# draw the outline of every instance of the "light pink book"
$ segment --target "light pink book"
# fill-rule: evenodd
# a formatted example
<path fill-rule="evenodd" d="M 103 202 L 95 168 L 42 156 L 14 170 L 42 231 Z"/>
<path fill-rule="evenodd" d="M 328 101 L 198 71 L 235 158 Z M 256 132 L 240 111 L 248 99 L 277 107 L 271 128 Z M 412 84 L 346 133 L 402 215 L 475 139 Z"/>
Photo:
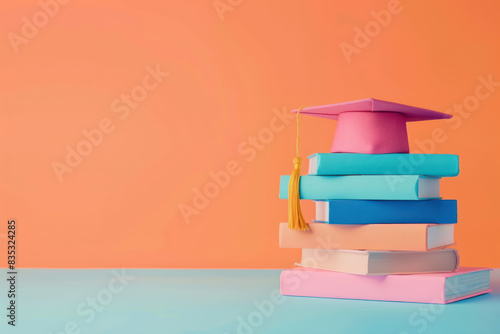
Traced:
<path fill-rule="evenodd" d="M 490 284 L 490 268 L 479 268 L 461 267 L 456 272 L 427 274 L 366 276 L 305 267 L 301 267 L 283 271 L 280 278 L 281 291 L 282 295 L 373 300 L 445 304 L 486 293 L 491 291 Z"/>

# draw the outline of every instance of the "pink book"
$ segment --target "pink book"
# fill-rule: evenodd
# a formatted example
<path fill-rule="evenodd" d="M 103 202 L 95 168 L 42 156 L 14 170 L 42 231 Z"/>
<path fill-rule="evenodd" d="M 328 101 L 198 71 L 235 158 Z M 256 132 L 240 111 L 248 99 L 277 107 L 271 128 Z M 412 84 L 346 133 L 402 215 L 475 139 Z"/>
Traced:
<path fill-rule="evenodd" d="M 445 304 L 486 293 L 491 291 L 490 284 L 490 268 L 479 268 L 461 267 L 456 272 L 428 274 L 371 276 L 359 275 L 305 267 L 301 267 L 283 271 L 280 277 L 282 295 L 373 300 Z"/>

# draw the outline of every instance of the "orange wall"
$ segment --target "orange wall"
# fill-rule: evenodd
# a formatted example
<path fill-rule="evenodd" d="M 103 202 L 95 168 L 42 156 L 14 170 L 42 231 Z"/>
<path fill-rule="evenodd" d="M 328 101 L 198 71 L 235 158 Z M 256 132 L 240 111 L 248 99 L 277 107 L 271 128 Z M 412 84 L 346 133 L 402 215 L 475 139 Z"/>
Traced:
<path fill-rule="evenodd" d="M 444 197 L 459 200 L 458 248 L 464 265 L 500 267 L 499 154 L 500 123 L 499 2 L 403 0 L 398 5 L 391 1 L 231 1 L 99 0 L 73 1 L 51 8 L 54 17 L 44 17 L 36 0 L 19 0 L 0 4 L 1 50 L 0 79 L 0 212 L 4 227 L 0 227 L 0 257 L 4 258 L 6 222 L 10 217 L 18 220 L 19 267 L 81 267 L 265 268 L 288 267 L 299 259 L 299 250 L 278 249 L 278 223 L 287 220 L 287 203 L 278 199 L 279 174 L 291 173 L 295 133 L 294 121 L 278 120 L 276 115 L 302 105 L 318 105 L 371 97 L 455 113 L 455 122 L 434 121 L 408 125 L 412 150 L 420 148 L 416 141 L 426 143 L 426 153 L 452 153 L 460 155 L 461 176 L 443 181 Z M 302 117 L 301 156 L 328 151 L 336 123 L 310 117 Z M 231 174 L 222 189 L 212 187 L 210 173 L 229 169 Z M 374 23 L 373 13 L 389 8 L 394 12 L 381 25 Z M 66 165 L 67 146 L 88 155 L 79 160 L 75 157 Z M 194 196 L 199 209 L 184 219 L 179 208 L 192 207 Z M 194 192 L 208 186 L 212 198 L 202 201 Z M 489 91 L 476 87 L 489 78 L 494 82 Z M 84 131 L 94 134 L 94 145 L 86 145 Z M 312 218 L 311 203 L 303 202 L 308 220 Z M 364 39 L 355 32 L 367 28 L 371 35 Z M 461 113 L 451 107 L 469 103 Z M 147 71 L 161 71 L 155 81 Z M 34 15 L 39 28 L 29 27 Z M 132 92 L 134 96 L 127 106 L 125 100 Z M 53 165 L 62 173 L 59 180 Z"/>

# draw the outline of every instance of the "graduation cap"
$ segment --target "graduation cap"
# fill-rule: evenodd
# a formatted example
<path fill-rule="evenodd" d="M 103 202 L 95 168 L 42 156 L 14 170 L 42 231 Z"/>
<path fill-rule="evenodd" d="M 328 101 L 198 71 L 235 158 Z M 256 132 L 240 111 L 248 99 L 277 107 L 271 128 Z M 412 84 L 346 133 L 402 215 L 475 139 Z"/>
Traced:
<path fill-rule="evenodd" d="M 294 170 L 291 176 L 289 186 L 289 228 L 293 229 L 304 230 L 308 229 L 301 212 L 299 201 L 299 189 L 301 158 L 298 153 L 298 126 L 299 114 L 303 114 L 330 119 L 338 121 L 331 149 L 331 153 L 360 153 L 375 154 L 398 153 L 409 153 L 409 149 L 406 122 L 421 121 L 439 119 L 450 119 L 452 115 L 422 108 L 369 98 L 347 102 L 311 107 L 302 107 L 291 112 L 297 112 L 297 155 L 294 161 Z"/>
<path fill-rule="evenodd" d="M 331 149 L 331 153 L 366 153 L 371 154 L 394 153 L 409 153 L 409 147 L 406 126 L 406 122 L 440 119 L 450 119 L 452 115 L 447 114 L 427 109 L 369 98 L 360 100 L 334 104 L 303 108 L 300 113 L 304 115 L 308 115 L 331 119 L 338 121 Z M 299 110 L 291 110 L 296 113 Z"/>

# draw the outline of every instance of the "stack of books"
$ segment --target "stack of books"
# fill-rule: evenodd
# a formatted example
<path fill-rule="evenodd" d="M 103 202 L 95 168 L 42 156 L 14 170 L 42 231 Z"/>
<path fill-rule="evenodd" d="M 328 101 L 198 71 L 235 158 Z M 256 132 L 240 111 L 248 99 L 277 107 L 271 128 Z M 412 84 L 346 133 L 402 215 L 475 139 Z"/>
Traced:
<path fill-rule="evenodd" d="M 302 109 L 301 113 L 338 120 L 331 153 L 318 153 L 309 157 L 309 173 L 299 179 L 300 199 L 313 200 L 316 206 L 316 216 L 306 231 L 290 230 L 287 223 L 280 223 L 279 242 L 281 248 L 302 248 L 302 259 L 297 268 L 283 271 L 281 275 L 281 291 L 283 295 L 377 300 L 432 303 L 444 304 L 490 292 L 490 268 L 459 267 L 459 256 L 456 250 L 448 247 L 454 244 L 454 229 L 457 222 L 457 201 L 440 198 L 440 178 L 457 176 L 459 172 L 459 156 L 446 154 L 410 154 L 405 122 L 449 118 L 447 114 L 374 99 L 366 99 L 350 102 Z M 288 199 L 289 176 L 281 176 L 280 198 Z"/>

